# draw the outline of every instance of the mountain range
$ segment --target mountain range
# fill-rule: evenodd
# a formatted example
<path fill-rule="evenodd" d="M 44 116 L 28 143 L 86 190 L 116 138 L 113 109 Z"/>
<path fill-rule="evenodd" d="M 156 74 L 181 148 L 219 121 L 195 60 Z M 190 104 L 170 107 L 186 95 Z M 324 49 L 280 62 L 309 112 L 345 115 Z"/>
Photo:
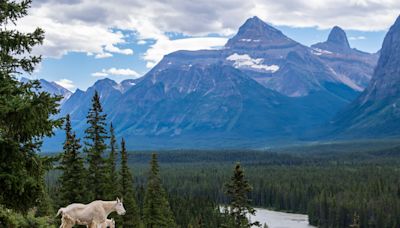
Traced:
<path fill-rule="evenodd" d="M 86 117 L 95 90 L 99 92 L 104 111 L 108 114 L 108 121 L 113 123 L 118 137 L 125 137 L 128 147 L 133 149 L 178 148 L 198 148 L 259 147 L 306 139 L 334 138 L 339 136 L 344 138 L 354 134 L 349 130 L 351 125 L 360 123 L 350 118 L 353 114 L 369 116 L 365 121 L 369 123 L 375 118 L 367 109 L 368 114 L 356 113 L 361 107 L 359 103 L 375 103 L 383 97 L 370 86 L 375 85 L 394 85 L 390 88 L 393 94 L 399 94 L 396 88 L 395 76 L 389 76 L 385 83 L 381 81 L 383 77 L 393 71 L 387 68 L 396 66 L 394 59 L 388 66 L 382 59 L 389 59 L 397 49 L 392 50 L 391 46 L 396 45 L 400 42 L 398 34 L 392 31 L 391 38 L 386 38 L 382 50 L 377 53 L 366 53 L 350 47 L 346 34 L 342 29 L 336 26 L 331 30 L 327 40 L 307 47 L 291 39 L 275 28 L 256 17 L 252 17 L 245 22 L 223 48 L 216 50 L 178 51 L 168 54 L 153 68 L 141 78 L 123 81 L 119 84 L 110 79 L 101 79 L 85 91 L 77 90 L 62 102 L 60 116 L 71 114 L 72 123 L 80 138 L 86 126 Z M 55 137 L 46 140 L 45 150 L 55 150 L 61 147 L 63 136 L 62 131 L 57 131 Z M 372 109 L 381 111 L 382 104 Z M 390 30 L 396 30 L 398 21 Z M 379 56 L 381 56 L 377 67 L 374 72 Z M 394 106 L 392 101 L 384 103 Z"/>

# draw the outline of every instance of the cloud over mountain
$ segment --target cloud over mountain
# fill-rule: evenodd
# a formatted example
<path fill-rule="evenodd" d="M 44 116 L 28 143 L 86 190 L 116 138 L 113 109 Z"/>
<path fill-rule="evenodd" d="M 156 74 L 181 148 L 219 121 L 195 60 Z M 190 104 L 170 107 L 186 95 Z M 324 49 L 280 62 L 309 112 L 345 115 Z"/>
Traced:
<path fill-rule="evenodd" d="M 131 76 L 128 78 L 137 78 L 141 75 L 134 70 L 128 68 L 126 69 L 122 69 L 114 68 L 115 67 L 107 69 L 102 69 L 102 71 L 93 73 L 92 74 L 93 77 L 97 77 L 116 76 Z"/>
<path fill-rule="evenodd" d="M 125 54 L 132 54 L 133 50 L 121 48 L 120 45 L 126 43 L 127 39 L 120 30 L 137 32 L 138 40 L 152 39 L 156 42 L 144 57 L 152 65 L 158 57 L 153 57 L 155 52 L 162 52 L 164 43 L 173 44 L 177 42 L 170 39 L 165 33 L 174 32 L 189 36 L 204 37 L 210 34 L 217 34 L 221 36 L 227 36 L 232 34 L 242 21 L 253 15 L 257 15 L 275 25 L 282 25 L 294 27 L 307 27 L 328 28 L 339 23 L 344 29 L 367 30 L 382 30 L 387 29 L 400 10 L 400 2 L 392 0 L 328 0 L 324 1 L 314 0 L 283 1 L 262 0 L 243 1 L 237 0 L 219 0 L 196 2 L 181 1 L 177 0 L 169 1 L 156 0 L 151 2 L 118 0 L 114 1 L 84 0 L 68 1 L 43 0 L 35 1 L 29 15 L 17 27 L 28 32 L 37 26 L 43 27 L 46 32 L 46 40 L 43 46 L 37 51 L 48 57 L 60 57 L 70 52 L 90 52 L 95 54 L 99 57 L 109 57 L 112 53 Z M 210 48 L 214 43 L 207 45 L 208 41 L 201 42 L 191 42 L 192 50 L 205 47 Z M 364 19 L 368 17 L 368 24 Z M 106 50 L 109 54 L 104 54 Z"/>

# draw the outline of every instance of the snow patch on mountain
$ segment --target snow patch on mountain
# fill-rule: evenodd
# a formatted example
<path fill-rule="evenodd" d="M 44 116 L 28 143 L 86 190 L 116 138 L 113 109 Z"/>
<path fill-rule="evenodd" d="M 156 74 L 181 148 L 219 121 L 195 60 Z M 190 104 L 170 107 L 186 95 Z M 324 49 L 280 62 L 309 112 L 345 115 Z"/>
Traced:
<path fill-rule="evenodd" d="M 313 48 L 311 52 L 312 52 L 312 54 L 316 55 L 320 56 L 318 55 L 329 54 L 333 54 L 332 52 L 325 50 L 324 50 L 317 48 Z"/>
<path fill-rule="evenodd" d="M 251 68 L 257 70 L 268 71 L 266 72 L 274 73 L 279 70 L 279 66 L 277 65 L 269 65 L 261 64 L 265 61 L 264 60 L 263 58 L 258 58 L 254 59 L 252 58 L 247 54 L 243 54 L 243 55 L 235 53 L 225 58 L 229 61 L 234 61 L 233 66 L 236 68 Z"/>
<path fill-rule="evenodd" d="M 258 39 L 254 39 L 256 40 L 250 39 L 240 39 L 240 41 L 245 42 L 259 42 L 262 40 Z"/>
<path fill-rule="evenodd" d="M 121 93 L 125 90 L 124 89 L 122 85 L 118 83 L 119 84 L 114 85 L 113 88 L 120 91 Z"/>

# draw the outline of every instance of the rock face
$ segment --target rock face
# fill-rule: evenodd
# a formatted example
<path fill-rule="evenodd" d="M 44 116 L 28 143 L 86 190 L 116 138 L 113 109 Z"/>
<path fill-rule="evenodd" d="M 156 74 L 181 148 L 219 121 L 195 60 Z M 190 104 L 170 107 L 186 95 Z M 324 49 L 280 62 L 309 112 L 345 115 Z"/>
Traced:
<path fill-rule="evenodd" d="M 332 123 L 336 135 L 340 137 L 357 137 L 364 136 L 371 137 L 396 135 L 400 134 L 400 16 L 390 29 L 385 38 L 382 47 L 379 60 L 370 84 L 360 96 L 348 107 L 337 116 Z"/>
<path fill-rule="evenodd" d="M 349 44 L 345 31 L 336 25 L 331 31 L 328 37 L 327 41 L 315 44 L 311 46 L 313 49 L 314 54 L 318 55 L 322 62 L 329 67 L 330 71 L 349 86 L 357 91 L 363 91 L 370 81 L 379 56 L 377 53 L 373 54 L 363 52 L 356 49 L 352 49 Z"/>

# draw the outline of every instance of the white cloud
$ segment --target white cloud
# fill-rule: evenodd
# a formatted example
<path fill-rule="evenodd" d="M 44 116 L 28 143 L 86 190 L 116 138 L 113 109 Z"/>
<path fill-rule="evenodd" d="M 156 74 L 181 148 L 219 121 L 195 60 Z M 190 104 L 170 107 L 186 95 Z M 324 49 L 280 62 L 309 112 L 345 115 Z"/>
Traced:
<path fill-rule="evenodd" d="M 349 37 L 349 40 L 364 40 L 367 38 L 364 36 L 353 36 Z"/>
<path fill-rule="evenodd" d="M 82 23 L 63 23 L 47 18 L 25 17 L 17 26 L 19 30 L 26 31 L 32 31 L 32 28 L 38 26 L 46 30 L 44 44 L 34 49 L 35 53 L 44 55 L 46 57 L 60 58 L 61 57 L 69 52 L 104 53 L 104 46 L 111 44 L 119 44 L 124 43 L 123 34 L 112 32 L 100 25 L 89 25 Z"/>
<path fill-rule="evenodd" d="M 106 52 L 102 53 L 100 53 L 95 55 L 96 60 L 97 59 L 108 58 L 114 56 L 110 53 Z"/>
<path fill-rule="evenodd" d="M 104 77 L 108 76 L 108 73 L 102 72 L 97 72 L 90 74 L 94 77 Z"/>
<path fill-rule="evenodd" d="M 161 60 L 163 56 L 169 53 L 179 50 L 189 50 L 212 49 L 219 48 L 227 42 L 227 38 L 217 37 L 200 37 L 198 38 L 188 38 L 173 40 L 166 38 L 160 39 L 146 51 L 143 58 L 147 61 L 147 67 L 152 67 Z"/>
<path fill-rule="evenodd" d="M 113 45 L 107 45 L 104 49 L 107 51 L 120 54 L 127 55 L 133 55 L 133 50 L 131 49 L 121 49 Z"/>
<path fill-rule="evenodd" d="M 61 79 L 56 81 L 55 82 L 55 83 L 71 91 L 75 89 L 76 87 L 77 86 L 73 83 L 74 82 L 68 79 Z"/>
<path fill-rule="evenodd" d="M 130 76 L 138 77 L 141 75 L 135 71 L 131 69 L 123 69 L 111 68 L 105 71 L 107 72 L 107 73 L 111 75 L 115 75 Z"/>
<path fill-rule="evenodd" d="M 92 73 L 92 76 L 97 77 L 104 77 L 112 75 L 115 76 L 131 76 L 131 78 L 137 78 L 141 76 L 140 74 L 133 70 L 128 68 L 125 69 L 121 68 L 120 69 L 116 68 L 112 67 L 114 68 L 104 69 L 103 68 L 101 72 L 98 72 Z"/>
<path fill-rule="evenodd" d="M 170 0 L 172 1 L 156 0 L 146 3 L 141 0 L 116 0 L 112 1 L 94 0 L 65 1 L 51 0 L 33 1 L 33 6 L 28 15 L 18 24 L 19 28 L 25 31 L 31 31 L 38 26 L 43 28 L 46 32 L 44 46 L 34 50 L 48 57 L 60 57 L 70 52 L 90 52 L 95 55 L 106 52 L 130 55 L 134 54 L 132 50 L 118 47 L 127 43 L 126 37 L 117 30 L 135 31 L 139 40 L 153 39 L 156 43 L 146 54 L 144 59 L 150 59 L 150 65 L 160 58 L 153 57 L 154 50 L 166 43 L 173 44 L 178 44 L 178 42 L 170 41 L 164 33 L 169 32 L 175 32 L 190 36 L 201 37 L 214 33 L 223 36 L 232 35 L 243 22 L 248 18 L 255 15 L 274 25 L 282 25 L 294 27 L 314 27 L 325 29 L 338 25 L 345 29 L 350 29 L 367 31 L 374 30 L 385 30 L 392 24 L 400 11 L 400 1 L 396 0 L 282 0 L 251 0 L 247 1 L 237 0 L 216 0 L 192 1 Z M 192 42 L 191 49 L 203 48 L 203 43 Z M 160 50 L 167 50 L 163 46 Z"/>
<path fill-rule="evenodd" d="M 147 42 L 144 40 L 139 40 L 137 43 L 137 44 L 142 45 L 146 44 Z"/>

